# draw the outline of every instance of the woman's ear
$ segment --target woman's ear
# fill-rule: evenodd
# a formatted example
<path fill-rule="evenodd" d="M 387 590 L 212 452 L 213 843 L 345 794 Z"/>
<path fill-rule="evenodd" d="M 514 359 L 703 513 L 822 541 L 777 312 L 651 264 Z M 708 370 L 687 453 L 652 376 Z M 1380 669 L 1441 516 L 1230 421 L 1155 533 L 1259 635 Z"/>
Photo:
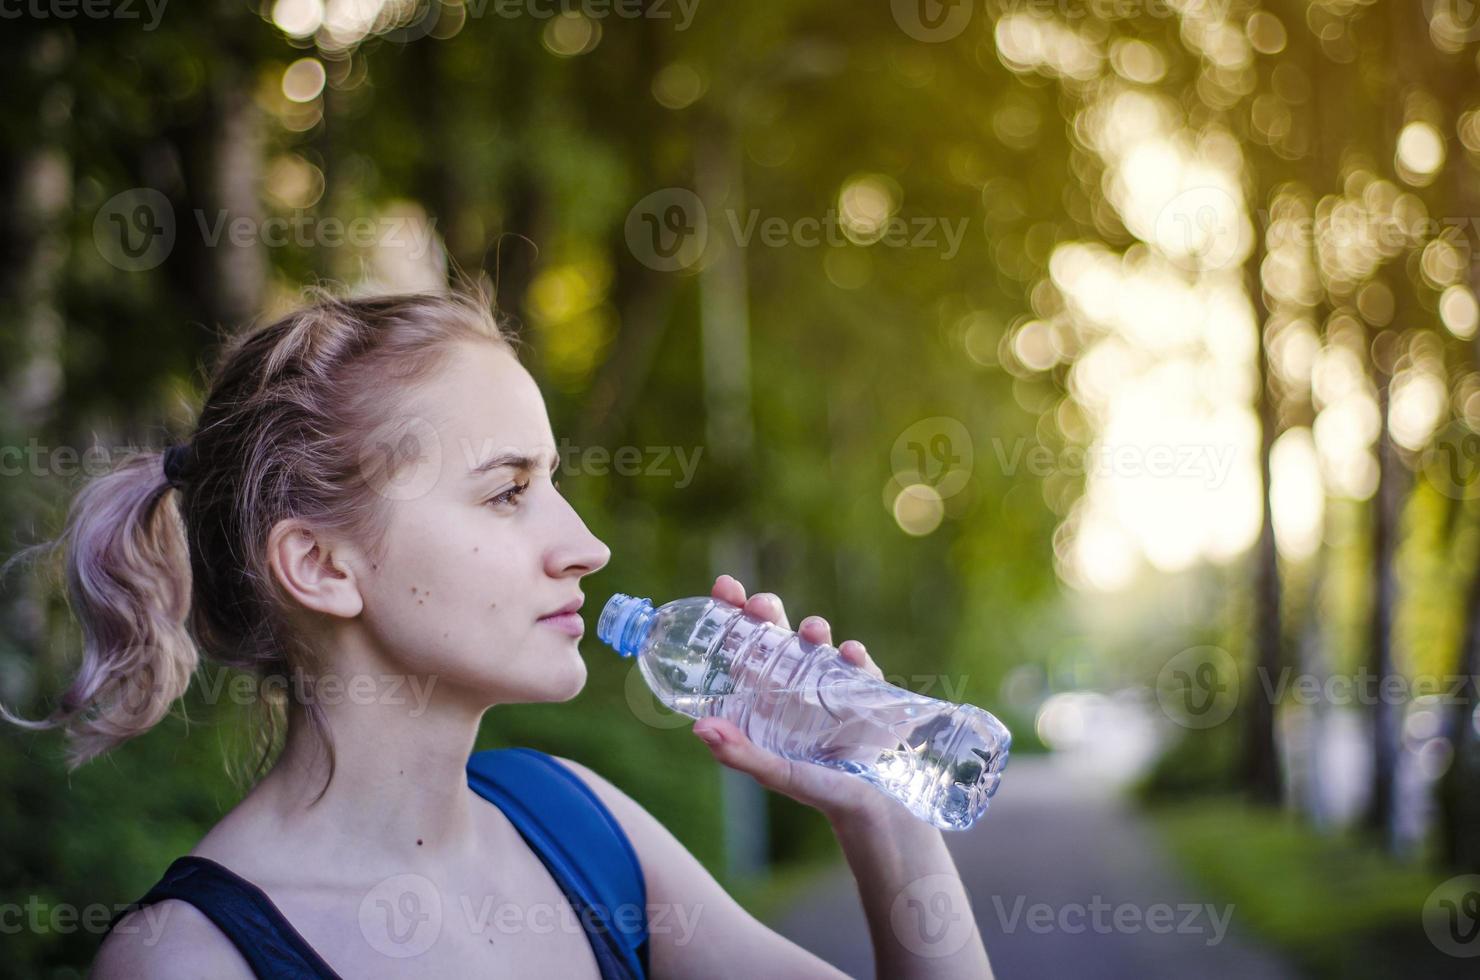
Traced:
<path fill-rule="evenodd" d="M 320 532 L 297 519 L 284 519 L 274 526 L 268 537 L 268 560 L 273 573 L 284 590 L 305 608 L 330 615 L 349 618 L 359 615 L 365 605 L 351 563 L 345 560 L 352 549 L 332 542 Z"/>

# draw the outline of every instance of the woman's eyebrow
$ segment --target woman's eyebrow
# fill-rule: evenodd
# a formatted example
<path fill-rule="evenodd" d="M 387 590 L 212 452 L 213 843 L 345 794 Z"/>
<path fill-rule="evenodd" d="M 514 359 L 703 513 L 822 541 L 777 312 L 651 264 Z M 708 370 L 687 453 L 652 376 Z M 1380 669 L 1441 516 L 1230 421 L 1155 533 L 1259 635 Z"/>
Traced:
<path fill-rule="evenodd" d="M 520 470 L 533 470 L 538 464 L 538 460 L 534 457 L 517 452 L 504 452 L 493 456 L 473 467 L 469 472 L 469 476 L 478 476 L 499 468 L 510 467 Z M 552 472 L 559 466 L 559 453 L 552 453 L 549 468 Z"/>

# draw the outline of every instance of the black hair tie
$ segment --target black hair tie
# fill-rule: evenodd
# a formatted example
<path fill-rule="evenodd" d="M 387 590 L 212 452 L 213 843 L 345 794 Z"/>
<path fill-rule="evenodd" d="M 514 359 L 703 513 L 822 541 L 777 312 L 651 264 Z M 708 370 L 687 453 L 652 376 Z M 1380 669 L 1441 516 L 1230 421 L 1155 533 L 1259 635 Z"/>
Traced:
<path fill-rule="evenodd" d="M 189 444 L 177 444 L 169 447 L 163 452 L 163 470 L 165 478 L 171 486 L 177 489 L 181 489 L 185 486 L 184 471 L 189 456 Z"/>

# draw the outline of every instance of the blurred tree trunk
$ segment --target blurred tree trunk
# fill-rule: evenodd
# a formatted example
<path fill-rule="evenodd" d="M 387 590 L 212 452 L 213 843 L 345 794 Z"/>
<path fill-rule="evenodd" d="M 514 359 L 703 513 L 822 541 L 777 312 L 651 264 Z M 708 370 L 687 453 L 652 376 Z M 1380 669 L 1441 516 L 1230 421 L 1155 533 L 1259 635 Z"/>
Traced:
<path fill-rule="evenodd" d="M 716 463 L 743 474 L 754 467 L 750 353 L 749 286 L 745 252 L 740 244 L 711 237 L 709 246 L 719 253 L 700 272 L 700 319 L 707 440 Z M 766 867 L 769 856 L 767 793 L 751 778 L 726 767 L 722 769 L 726 866 L 732 881 L 753 878 Z M 696 180 L 698 193 L 711 219 L 729 208 L 741 211 L 744 199 L 739 148 L 727 124 L 718 124 L 706 139 L 701 136 L 696 145 Z M 714 574 L 729 573 L 740 577 L 749 594 L 769 588 L 759 581 L 755 541 L 758 530 L 743 514 L 738 521 L 715 536 L 711 543 L 711 570 Z"/>
<path fill-rule="evenodd" d="M 1386 323 L 1369 322 L 1367 366 L 1377 399 L 1379 426 L 1376 444 L 1378 479 L 1371 510 L 1371 597 L 1367 666 L 1377 685 L 1371 714 L 1372 785 L 1365 825 L 1390 850 L 1396 847 L 1396 779 L 1399 750 L 1400 705 L 1389 703 L 1383 693 L 1388 678 L 1396 673 L 1392 637 L 1397 584 L 1394 563 L 1402 502 L 1404 470 L 1390 431 L 1391 387 L 1400 333 L 1410 313 L 1401 301 L 1410 286 L 1402 256 L 1372 281 L 1386 284 L 1391 291 L 1392 315 Z M 1393 4 L 1388 11 L 1385 50 L 1396 84 L 1384 107 L 1383 146 L 1390 154 L 1407 116 L 1402 96 L 1413 77 L 1412 64 L 1421 49 L 1411 36 L 1414 25 L 1425 21 L 1404 4 Z M 1421 57 L 1432 56 L 1424 44 Z"/>
<path fill-rule="evenodd" d="M 1302 761 L 1303 779 L 1296 793 L 1296 804 L 1313 827 L 1324 829 L 1329 825 L 1331 816 L 1327 808 L 1326 781 L 1324 774 L 1324 739 L 1329 725 L 1330 707 L 1324 698 L 1316 698 L 1309 706 L 1305 721 L 1305 755 Z M 1311 678 L 1324 690 L 1330 673 L 1329 660 L 1326 651 L 1327 638 L 1323 620 L 1321 598 L 1326 578 L 1327 552 L 1323 546 L 1318 550 L 1310 580 L 1308 603 L 1298 645 L 1299 670 Z"/>
<path fill-rule="evenodd" d="M 1383 694 L 1386 679 L 1396 672 L 1392 646 L 1393 617 L 1396 598 L 1395 554 L 1397 529 L 1403 492 L 1401 484 L 1403 469 L 1389 430 L 1393 350 L 1397 341 L 1392 331 L 1379 328 L 1371 331 L 1369 369 L 1377 397 L 1380 426 L 1377 441 L 1378 484 L 1372 500 L 1371 546 L 1372 568 L 1368 669 L 1378 687 L 1372 704 L 1372 793 L 1366 819 L 1368 829 L 1379 835 L 1385 846 L 1393 846 L 1395 807 L 1394 793 L 1398 751 L 1399 705 L 1389 703 Z"/>
<path fill-rule="evenodd" d="M 264 218 L 258 191 L 263 179 L 263 121 L 250 90 L 252 67 L 243 55 L 243 64 L 231 66 L 221 74 L 215 94 L 211 196 L 232 219 L 246 215 L 259 222 Z M 213 321 L 234 328 L 262 311 L 268 264 L 264 248 L 257 242 L 248 247 L 219 247 L 214 264 L 218 293 L 214 302 Z"/>
<path fill-rule="evenodd" d="M 1282 797 L 1281 777 L 1275 741 L 1275 705 L 1265 694 L 1267 684 L 1274 684 L 1284 664 L 1279 560 L 1274 532 L 1271 493 L 1271 455 L 1279 424 L 1277 397 L 1273 387 L 1267 331 L 1268 311 L 1261 270 L 1266 253 L 1265 235 L 1256 216 L 1255 245 L 1246 263 L 1246 285 L 1255 320 L 1258 374 L 1257 413 L 1260 425 L 1260 469 L 1262 522 L 1256 550 L 1254 596 L 1256 675 L 1248 691 L 1244 738 L 1243 783 L 1256 802 L 1277 805 Z M 1254 200 L 1268 205 L 1267 194 L 1261 186 Z"/>
<path fill-rule="evenodd" d="M 1454 669 L 1462 684 L 1450 708 L 1446 728 L 1453 740 L 1453 761 L 1438 785 L 1440 857 L 1450 868 L 1480 873 L 1480 742 L 1476 730 L 1477 677 L 1480 673 L 1480 543 L 1476 544 L 1463 614 L 1463 626 Z M 1480 215 L 1480 177 L 1468 153 L 1455 153 L 1450 163 L 1456 215 Z M 1472 99 L 1470 66 L 1463 62 L 1450 68 L 1449 103 L 1456 119 Z M 1454 486 L 1450 509 L 1455 523 L 1472 509 L 1465 506 L 1471 486 Z M 1469 240 L 1468 284 L 1472 292 L 1480 289 L 1480 262 L 1475 253 L 1476 243 Z M 1470 346 L 1470 368 L 1480 367 L 1480 335 Z M 1473 467 L 1476 460 L 1467 461 Z"/>
<path fill-rule="evenodd" d="M 0 309 L 9 328 L 0 350 L 2 358 L 4 420 L 31 433 L 48 422 L 60 391 L 63 318 L 61 310 L 64 270 L 68 255 L 67 219 L 72 203 L 73 174 L 65 130 L 70 118 L 69 106 L 75 94 L 65 78 L 71 53 L 61 30 L 14 29 L 0 49 L 9 59 L 32 67 L 15 79 L 13 113 L 32 112 L 37 138 L 21 142 L 12 132 L 0 145 L 0 175 L 6 220 L 0 223 Z"/>
<path fill-rule="evenodd" d="M 498 308 L 523 326 L 528 324 L 527 297 L 541 246 L 547 239 L 542 228 L 546 206 L 540 176 L 531 170 L 531 153 L 517 153 L 507 173 L 506 183 L 498 189 L 501 206 L 499 226 L 489 234 L 483 248 L 482 269 L 494 287 Z M 507 55 L 500 59 L 495 91 L 509 94 L 498 104 L 503 124 L 522 147 L 532 148 L 538 141 L 541 122 L 534 110 L 538 101 L 527 93 L 530 88 L 544 81 L 536 66 L 521 57 Z"/>
<path fill-rule="evenodd" d="M 398 54 L 397 68 L 406 72 L 405 84 L 415 84 L 424 97 L 420 99 L 416 135 L 425 150 L 416 156 L 413 196 L 425 206 L 432 225 L 431 232 L 441 238 L 450 260 L 448 272 L 449 280 L 455 282 L 457 269 L 478 268 L 460 248 L 473 237 L 464 232 L 463 225 L 474 214 L 468 205 L 468 194 L 459 162 L 462 157 L 453 128 L 456 115 L 464 110 L 455 92 L 456 83 L 448 78 L 445 63 L 448 56 L 446 45 L 434 38 L 424 37 L 410 41 Z"/>
<path fill-rule="evenodd" d="M 25 30 L 11 25 L 0 49 L 13 64 L 29 64 L 33 72 L 19 72 L 14 84 L 13 114 L 35 113 L 33 141 L 18 140 L 15 130 L 0 138 L 0 191 L 7 220 L 0 221 L 0 313 L 6 325 L 0 349 L 0 442 L 19 444 L 30 438 L 48 441 L 46 433 L 56 427 L 58 402 L 64 393 L 65 285 L 69 253 L 68 222 L 73 203 L 73 162 L 67 148 L 68 107 L 75 94 L 65 78 L 70 52 L 60 30 Z M 0 593 L 0 669 L 11 655 L 23 660 L 59 659 L 58 645 L 47 642 L 47 584 L 38 576 L 19 577 Z M 10 529 L 18 529 L 20 515 L 9 511 L 21 499 L 15 488 L 32 485 L 37 474 L 24 471 L 7 479 L 12 491 L 0 496 L 0 517 Z M 18 680 L 20 688 L 0 691 L 10 704 L 29 704 L 40 676 L 37 672 L 4 670 L 0 680 Z M 10 530 L 8 546 L 20 535 Z"/>
<path fill-rule="evenodd" d="M 1476 550 L 1474 567 L 1466 594 L 1465 624 L 1456 665 L 1462 685 L 1451 708 L 1448 729 L 1452 734 L 1454 750 L 1451 763 L 1439 786 L 1439 811 L 1440 853 L 1443 861 L 1454 869 L 1473 873 L 1480 872 L 1480 747 L 1475 732 L 1476 678 L 1480 673 L 1480 548 Z"/>
<path fill-rule="evenodd" d="M 3 162 L 10 220 L 4 223 L 4 274 L 1 288 L 7 320 L 16 326 L 16 333 L 7 343 L 4 384 L 6 420 L 33 434 L 50 420 L 61 385 L 60 353 L 62 346 L 63 318 L 60 307 L 63 269 L 68 250 L 65 222 L 71 199 L 71 160 L 63 147 L 47 141 Z"/>
<path fill-rule="evenodd" d="M 191 318 L 231 329 L 261 310 L 268 265 L 262 235 L 264 216 L 259 195 L 263 177 L 263 123 L 249 87 L 254 72 L 249 51 L 222 43 L 210 79 L 209 108 L 161 132 L 162 143 L 150 146 L 141 155 L 140 174 L 144 185 L 166 192 L 175 208 L 176 241 L 163 268 L 169 286 Z M 233 241 L 230 229 L 244 218 L 253 235 L 243 245 Z"/>
<path fill-rule="evenodd" d="M 650 269 L 635 258 L 622 225 L 615 226 L 610 251 L 617 267 L 610 298 L 619 315 L 620 331 L 618 340 L 601 366 L 588 394 L 578 425 L 577 442 L 581 445 L 607 445 L 623 431 L 630 412 L 643 393 L 643 385 L 664 343 L 682 279 Z M 582 89 L 592 95 L 585 104 L 590 125 L 597 126 L 604 119 L 622 118 L 627 124 L 614 136 L 623 158 L 632 162 L 646 184 L 638 183 L 634 198 L 676 181 L 671 173 L 657 171 L 651 158 L 653 145 L 671 137 L 673 114 L 652 99 L 631 100 L 626 94 L 650 82 L 651 65 L 662 64 L 672 56 L 665 51 L 671 33 L 658 22 L 646 17 L 638 22 L 630 36 L 631 57 L 607 68 L 621 68 L 617 84 L 596 75 L 597 62 L 585 61 Z"/>

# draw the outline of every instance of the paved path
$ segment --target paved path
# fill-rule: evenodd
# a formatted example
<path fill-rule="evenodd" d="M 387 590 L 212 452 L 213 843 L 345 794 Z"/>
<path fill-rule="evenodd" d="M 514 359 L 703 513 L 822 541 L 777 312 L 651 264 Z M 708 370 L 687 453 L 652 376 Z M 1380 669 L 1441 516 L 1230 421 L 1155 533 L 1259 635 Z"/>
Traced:
<path fill-rule="evenodd" d="M 1236 909 L 1213 904 L 1180 874 L 1146 822 L 1112 784 L 1055 757 L 1013 758 L 989 812 L 971 831 L 946 834 L 999 980 L 1098 978 L 1235 978 L 1239 980 L 1280 980 L 1297 976 L 1284 962 L 1250 940 Z M 873 977 L 872 955 L 864 917 L 851 875 L 841 866 L 812 885 L 769 921 L 772 927 L 855 977 Z"/>

